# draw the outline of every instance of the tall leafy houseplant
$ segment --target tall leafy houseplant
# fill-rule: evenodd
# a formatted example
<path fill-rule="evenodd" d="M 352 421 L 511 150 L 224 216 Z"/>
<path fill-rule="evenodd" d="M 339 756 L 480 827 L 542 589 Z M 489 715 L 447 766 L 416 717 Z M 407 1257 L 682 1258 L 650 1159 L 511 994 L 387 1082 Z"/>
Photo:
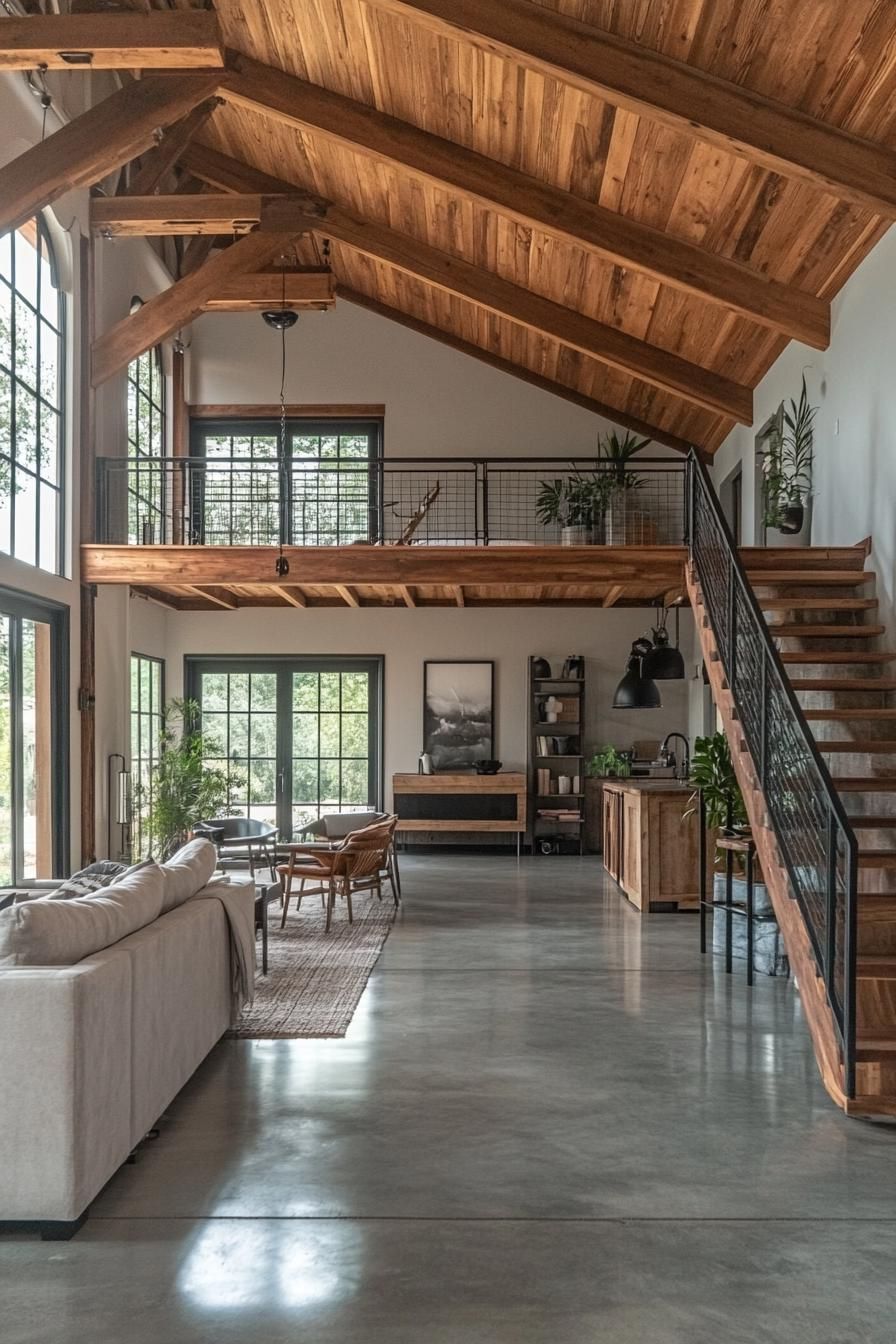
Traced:
<path fill-rule="evenodd" d="M 606 540 L 608 545 L 626 544 L 632 511 L 631 504 L 632 493 L 642 488 L 645 481 L 630 469 L 631 459 L 651 443 L 649 439 L 639 439 L 629 431 L 621 438 L 616 431 L 612 431 L 599 440 L 598 451 L 606 484 L 605 494 Z"/>
<path fill-rule="evenodd" d="M 151 773 L 149 822 L 148 829 L 153 853 L 160 861 L 168 858 L 188 837 L 192 829 L 201 820 L 232 811 L 232 796 L 243 787 L 244 781 L 206 764 L 206 758 L 222 755 L 220 745 L 200 731 L 200 706 L 192 700 L 174 699 L 165 704 L 160 738 L 160 756 Z M 138 789 L 138 805 L 144 801 Z"/>
<path fill-rule="evenodd" d="M 689 801 L 686 817 L 696 813 L 700 791 L 703 796 L 707 829 L 711 831 L 721 831 L 729 824 L 736 826 L 746 826 L 748 820 L 744 799 L 734 769 L 727 739 L 721 731 L 709 736 L 697 737 L 691 760 L 690 782 L 696 790 Z"/>
<path fill-rule="evenodd" d="M 599 473 L 583 473 L 573 468 L 568 476 L 540 482 L 536 505 L 536 517 L 543 526 L 557 525 L 561 530 L 561 540 L 564 545 L 591 544 L 594 538 L 594 529 L 604 512 L 605 482 Z"/>
<path fill-rule="evenodd" d="M 762 462 L 765 524 L 787 534 L 797 534 L 802 530 L 805 519 L 805 509 L 812 482 L 814 423 L 818 408 L 809 403 L 805 373 L 802 377 L 799 401 L 793 399 L 781 408 L 781 424 L 769 436 Z"/>

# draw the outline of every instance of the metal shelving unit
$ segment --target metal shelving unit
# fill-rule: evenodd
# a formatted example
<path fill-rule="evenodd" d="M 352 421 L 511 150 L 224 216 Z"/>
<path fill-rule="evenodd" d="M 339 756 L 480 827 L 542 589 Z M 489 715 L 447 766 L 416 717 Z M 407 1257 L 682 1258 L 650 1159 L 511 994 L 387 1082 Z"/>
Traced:
<path fill-rule="evenodd" d="M 536 676 L 534 670 L 535 657 L 529 657 L 529 732 L 528 761 L 529 801 L 529 841 L 532 854 L 540 853 L 544 844 L 561 853 L 584 853 L 584 740 L 586 677 Z M 538 771 L 550 768 L 553 786 L 560 773 L 580 778 L 580 791 L 560 794 L 554 786 L 546 792 L 539 788 Z M 545 722 L 543 706 L 552 695 L 566 704 L 576 700 L 576 718 Z M 539 817 L 539 810 L 558 807 L 560 800 L 579 810 L 578 820 Z M 569 739 L 563 744 L 570 750 L 541 753 L 538 740 L 542 737 Z"/>

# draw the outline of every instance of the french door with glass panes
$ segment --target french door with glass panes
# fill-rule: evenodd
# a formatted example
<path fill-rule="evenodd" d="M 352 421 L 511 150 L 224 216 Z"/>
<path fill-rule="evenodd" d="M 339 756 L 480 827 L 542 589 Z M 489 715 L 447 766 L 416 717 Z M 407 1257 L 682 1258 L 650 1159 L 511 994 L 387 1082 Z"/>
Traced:
<path fill-rule="evenodd" d="M 381 797 L 381 724 L 382 658 L 237 658 L 199 657 L 187 659 L 188 695 L 200 705 L 207 764 L 224 772 L 231 782 L 231 810 L 278 826 L 281 839 L 288 839 L 301 827 L 321 814 L 379 806 Z"/>
<path fill-rule="evenodd" d="M 67 755 L 68 611 L 0 588 L 0 887 L 36 878 L 47 878 L 67 873 Z"/>

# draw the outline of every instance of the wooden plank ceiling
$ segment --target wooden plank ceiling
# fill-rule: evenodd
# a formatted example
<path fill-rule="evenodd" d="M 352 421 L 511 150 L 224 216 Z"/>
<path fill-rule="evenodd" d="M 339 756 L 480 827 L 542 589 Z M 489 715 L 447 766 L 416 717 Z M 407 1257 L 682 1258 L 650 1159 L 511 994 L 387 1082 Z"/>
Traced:
<path fill-rule="evenodd" d="M 769 171 L 724 149 L 527 69 L 522 61 L 488 53 L 462 35 L 442 36 L 390 5 L 346 0 L 214 0 L 225 43 L 252 58 L 373 107 L 590 202 L 746 265 L 766 278 L 830 300 L 890 222 L 795 178 Z M 741 385 L 754 387 L 786 345 L 786 336 L 714 303 L 560 241 L 396 165 L 357 151 L 316 131 L 295 128 L 241 103 L 224 103 L 203 127 L 197 141 L 464 260 Z M 605 30 L 781 102 L 880 145 L 896 144 L 896 6 L 889 0 L 787 0 L 532 0 L 533 4 Z M 733 426 L 729 417 L 654 386 L 333 241 L 332 262 L 339 285 L 610 407 L 713 452 Z"/>

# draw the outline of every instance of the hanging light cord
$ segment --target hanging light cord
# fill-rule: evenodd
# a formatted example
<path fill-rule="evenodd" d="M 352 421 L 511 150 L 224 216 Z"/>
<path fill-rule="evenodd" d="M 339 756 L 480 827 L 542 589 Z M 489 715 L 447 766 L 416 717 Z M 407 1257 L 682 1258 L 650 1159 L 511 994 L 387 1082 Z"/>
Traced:
<path fill-rule="evenodd" d="M 286 530 L 288 501 L 289 496 L 286 451 L 286 416 L 285 393 L 286 361 L 286 326 L 281 328 L 281 373 L 279 399 L 280 403 L 280 418 L 278 452 L 280 487 L 279 551 L 276 566 L 278 576 L 285 576 L 289 571 L 289 565 L 284 553 L 284 535 Z M 286 273 L 284 265 L 282 276 L 282 309 L 286 309 Z"/>

